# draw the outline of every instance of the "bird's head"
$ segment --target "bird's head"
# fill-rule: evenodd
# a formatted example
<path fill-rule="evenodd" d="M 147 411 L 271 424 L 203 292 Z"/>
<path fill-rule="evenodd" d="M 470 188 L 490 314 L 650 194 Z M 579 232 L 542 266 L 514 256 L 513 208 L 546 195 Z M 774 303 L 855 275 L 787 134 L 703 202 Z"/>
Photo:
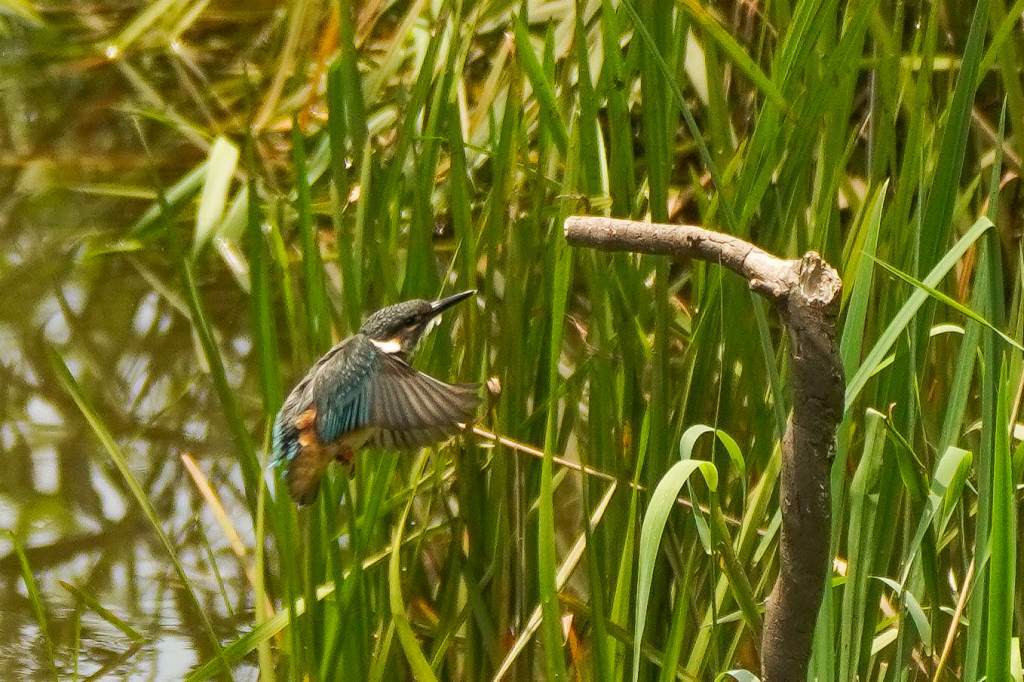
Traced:
<path fill-rule="evenodd" d="M 408 355 L 412 353 L 420 339 L 433 321 L 445 310 L 473 295 L 476 290 L 469 290 L 435 301 L 429 301 L 420 299 L 407 301 L 383 308 L 367 318 L 360 329 L 360 333 L 368 337 L 384 352 Z"/>

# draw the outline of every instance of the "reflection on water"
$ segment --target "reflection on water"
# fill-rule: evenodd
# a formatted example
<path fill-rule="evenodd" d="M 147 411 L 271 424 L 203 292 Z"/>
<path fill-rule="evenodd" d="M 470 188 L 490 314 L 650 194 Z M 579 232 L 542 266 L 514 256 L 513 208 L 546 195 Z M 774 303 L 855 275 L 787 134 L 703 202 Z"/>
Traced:
<path fill-rule="evenodd" d="M 113 242 L 150 202 L 101 191 L 105 182 L 144 189 L 153 177 L 130 117 L 119 109 L 133 95 L 117 65 L 82 63 L 92 36 L 75 34 L 81 45 L 66 44 L 56 13 L 52 33 L 29 32 L 12 24 L 8 35 L 0 35 L 0 464 L 0 527 L 12 533 L 0 533 L 0 679 L 52 678 L 51 659 L 62 676 L 174 679 L 210 653 L 208 641 L 162 547 L 81 413 L 55 380 L 47 348 L 59 351 L 123 449 L 170 536 L 216 630 L 223 637 L 251 621 L 252 598 L 239 565 L 185 473 L 179 455 L 191 452 L 232 513 L 242 504 L 233 449 L 179 302 L 165 292 L 176 291 L 174 272 L 165 254 L 153 249 L 127 253 L 103 253 L 96 248 Z M 245 302 L 237 286 L 222 267 L 202 267 L 201 287 L 218 331 L 229 375 L 256 433 L 263 416 L 243 367 L 250 344 L 245 336 Z M 200 157 L 196 147 L 179 148 L 181 137 L 146 125 L 161 177 L 173 180 Z M 43 614 L 56 653 L 51 657 L 22 576 L 12 537 L 19 537 L 42 594 Z M 144 636 L 137 643 L 63 583 L 82 591 Z M 252 534 L 237 512 L 238 530 Z"/>

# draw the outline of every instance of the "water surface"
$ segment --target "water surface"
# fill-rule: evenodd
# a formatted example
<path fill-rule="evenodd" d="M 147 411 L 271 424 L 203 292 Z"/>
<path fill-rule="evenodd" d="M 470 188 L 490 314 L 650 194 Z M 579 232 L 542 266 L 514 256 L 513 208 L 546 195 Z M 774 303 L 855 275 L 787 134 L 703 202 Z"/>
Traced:
<path fill-rule="evenodd" d="M 49 350 L 62 356 L 120 446 L 164 524 L 219 637 L 225 638 L 251 621 L 252 597 L 238 563 L 181 464 L 183 453 L 194 457 L 251 544 L 252 531 L 240 510 L 240 488 L 233 446 L 180 299 L 175 267 L 164 246 L 125 241 L 130 226 L 153 201 L 154 177 L 170 184 L 203 158 L 201 150 L 167 125 L 144 118 L 137 127 L 131 107 L 141 99 L 136 75 L 157 86 L 173 82 L 173 69 L 153 53 L 109 63 L 97 57 L 96 44 L 125 14 L 97 15 L 95 34 L 73 18 L 52 13 L 50 29 L 30 31 L 12 24 L 0 43 L 0 464 L 0 528 L 11 531 L 0 535 L 0 679 L 47 678 L 54 659 L 62 676 L 174 679 L 210 653 L 208 640 L 162 546 L 94 432 L 56 378 Z M 217 329 L 230 380 L 255 430 L 263 420 L 261 407 L 244 371 L 248 349 L 245 295 L 213 251 L 199 255 L 200 289 Z M 11 536 L 19 538 L 42 594 L 45 621 L 55 650 L 52 660 L 25 585 Z M 62 584 L 80 588 L 144 637 L 136 643 Z M 139 127 L 146 135 L 152 156 L 140 144 Z"/>

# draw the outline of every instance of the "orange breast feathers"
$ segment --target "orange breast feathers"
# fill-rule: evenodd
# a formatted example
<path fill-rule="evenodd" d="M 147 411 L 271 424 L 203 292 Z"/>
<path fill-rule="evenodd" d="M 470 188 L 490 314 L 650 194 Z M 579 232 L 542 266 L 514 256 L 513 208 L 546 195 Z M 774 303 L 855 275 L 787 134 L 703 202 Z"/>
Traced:
<path fill-rule="evenodd" d="M 316 410 L 313 406 L 304 411 L 295 419 L 294 424 L 299 431 L 298 442 L 303 451 L 313 451 L 327 459 L 332 458 L 345 463 L 349 463 L 353 457 L 354 451 L 363 445 L 372 435 L 374 430 L 370 428 L 365 428 L 345 433 L 338 441 L 331 443 L 321 443 L 315 429 Z"/>

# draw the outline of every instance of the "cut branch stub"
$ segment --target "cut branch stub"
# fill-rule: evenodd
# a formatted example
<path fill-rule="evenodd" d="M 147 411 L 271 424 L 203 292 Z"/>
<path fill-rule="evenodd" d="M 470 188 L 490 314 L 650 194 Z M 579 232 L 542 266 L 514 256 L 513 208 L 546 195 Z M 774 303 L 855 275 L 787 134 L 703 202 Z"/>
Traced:
<path fill-rule="evenodd" d="M 570 244 L 606 250 L 694 257 L 723 266 L 745 278 L 752 289 L 772 300 L 787 326 L 790 339 L 791 383 L 793 407 L 783 440 L 780 498 L 782 525 L 779 544 L 779 575 L 767 603 L 761 643 L 762 679 L 766 682 L 789 682 L 805 679 L 816 619 L 826 581 L 830 547 L 830 468 L 836 430 L 843 412 L 844 378 L 836 344 L 836 323 L 842 283 L 835 269 L 811 251 L 798 260 L 780 259 L 739 238 L 694 226 L 657 224 L 600 217 L 573 216 L 565 221 L 565 237 Z"/>

